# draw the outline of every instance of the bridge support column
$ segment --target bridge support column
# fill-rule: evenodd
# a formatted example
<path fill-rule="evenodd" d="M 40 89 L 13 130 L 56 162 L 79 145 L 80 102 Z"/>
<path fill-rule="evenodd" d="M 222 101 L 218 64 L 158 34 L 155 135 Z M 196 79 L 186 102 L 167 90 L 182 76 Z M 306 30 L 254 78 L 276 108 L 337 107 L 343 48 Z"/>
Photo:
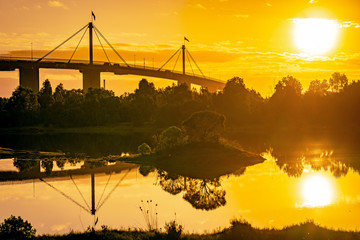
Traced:
<path fill-rule="evenodd" d="M 33 67 L 29 67 L 31 68 L 20 68 L 19 70 L 20 74 L 20 86 L 24 87 L 29 88 L 35 92 L 36 94 L 39 90 L 39 68 Z"/>
<path fill-rule="evenodd" d="M 79 70 L 82 72 L 83 76 L 83 89 L 85 92 L 90 88 L 100 88 L 100 72 L 99 70 L 83 69 L 84 70 Z"/>

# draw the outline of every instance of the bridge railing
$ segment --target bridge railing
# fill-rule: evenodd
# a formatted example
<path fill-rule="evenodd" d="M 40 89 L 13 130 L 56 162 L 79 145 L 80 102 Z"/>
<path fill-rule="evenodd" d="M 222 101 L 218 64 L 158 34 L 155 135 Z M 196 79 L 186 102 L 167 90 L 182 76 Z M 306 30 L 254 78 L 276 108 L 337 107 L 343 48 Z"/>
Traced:
<path fill-rule="evenodd" d="M 114 66 L 135 68 L 141 70 L 141 69 L 146 70 L 159 71 L 158 68 L 153 67 L 151 66 L 132 64 L 127 65 L 123 63 L 116 62 L 94 61 L 93 64 L 96 65 L 105 65 Z M 38 58 L 24 57 L 23 57 L 1 56 L 0 57 L 0 61 L 5 61 L 12 62 L 16 61 L 21 62 L 32 62 L 36 63 L 37 59 Z M 186 75 L 189 76 L 197 77 L 201 78 L 218 82 L 224 82 L 222 80 L 190 72 L 186 72 Z M 41 60 L 41 62 L 62 63 L 68 63 L 68 59 L 50 58 L 46 58 Z M 74 64 L 89 64 L 89 61 L 87 60 L 76 59 L 72 59 L 70 63 Z M 170 70 L 166 69 L 162 69 L 161 72 L 166 72 L 179 74 L 183 75 L 182 71 Z"/>

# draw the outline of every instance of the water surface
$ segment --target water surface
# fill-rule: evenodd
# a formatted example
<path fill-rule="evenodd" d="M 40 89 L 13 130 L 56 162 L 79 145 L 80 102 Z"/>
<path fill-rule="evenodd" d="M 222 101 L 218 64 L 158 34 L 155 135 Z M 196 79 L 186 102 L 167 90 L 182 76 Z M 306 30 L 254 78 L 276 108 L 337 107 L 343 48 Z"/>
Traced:
<path fill-rule="evenodd" d="M 167 173 L 161 170 L 123 163 L 113 163 L 105 161 L 100 164 L 95 164 L 81 158 L 74 158 L 70 161 L 56 162 L 51 159 L 23 159 L 9 158 L 0 160 L 0 168 L 2 179 L 0 185 L 0 221 L 12 215 L 20 216 L 32 223 L 39 233 L 66 233 L 72 230 L 83 231 L 97 221 L 96 228 L 105 225 L 114 228 L 147 228 L 149 223 L 163 227 L 165 222 L 175 219 L 189 232 L 202 232 L 211 231 L 229 226 L 232 219 L 243 219 L 260 228 L 269 227 L 279 228 L 311 219 L 322 226 L 338 229 L 355 230 L 360 228 L 360 176 L 355 164 L 359 159 L 360 155 L 353 151 L 336 153 L 336 150 L 316 148 L 280 153 L 274 148 L 262 153 L 266 160 L 262 163 L 247 167 L 216 179 L 197 179 Z M 91 215 L 91 198 L 92 194 L 91 181 L 92 173 L 94 177 L 94 187 L 96 214 Z"/>

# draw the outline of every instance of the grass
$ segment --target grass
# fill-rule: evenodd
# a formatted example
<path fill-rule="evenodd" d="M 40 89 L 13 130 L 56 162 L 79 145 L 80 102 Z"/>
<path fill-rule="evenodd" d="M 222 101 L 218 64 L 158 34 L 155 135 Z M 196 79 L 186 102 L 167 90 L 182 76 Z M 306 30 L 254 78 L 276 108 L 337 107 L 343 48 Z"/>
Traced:
<path fill-rule="evenodd" d="M 79 240 L 86 239 L 106 239 L 111 240 L 126 239 L 130 240 L 141 239 L 177 239 L 200 240 L 236 239 L 257 240 L 273 240 L 277 239 L 284 240 L 301 240 L 305 239 L 314 240 L 334 240 L 338 239 L 345 240 L 356 240 L 360 239 L 360 232 L 349 231 L 333 230 L 318 226 L 314 222 L 310 221 L 303 223 L 286 227 L 280 230 L 274 229 L 261 229 L 255 228 L 245 221 L 236 220 L 232 222 L 230 227 L 213 233 L 199 234 L 192 234 L 184 233 L 178 238 L 171 238 L 171 235 L 166 232 L 143 231 L 139 230 L 133 230 L 123 231 L 104 228 L 102 230 L 94 231 L 90 231 L 83 233 L 71 233 L 63 235 L 47 235 L 37 236 L 36 239 L 41 240 L 70 240 L 75 239 Z"/>

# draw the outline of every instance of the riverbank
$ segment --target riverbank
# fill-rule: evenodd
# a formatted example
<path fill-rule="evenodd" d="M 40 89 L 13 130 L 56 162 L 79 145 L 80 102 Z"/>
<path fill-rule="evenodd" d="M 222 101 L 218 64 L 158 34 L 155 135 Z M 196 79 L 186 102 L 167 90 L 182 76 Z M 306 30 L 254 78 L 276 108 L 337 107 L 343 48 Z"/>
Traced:
<path fill-rule="evenodd" d="M 249 152 L 229 144 L 214 142 L 194 142 L 174 147 L 174 148 L 164 151 L 152 153 L 148 155 L 140 155 L 124 158 L 124 161 L 131 163 L 136 163 L 142 165 L 155 167 L 155 168 L 164 170 L 170 174 L 186 176 L 191 178 L 208 179 L 214 179 L 224 175 L 233 173 L 235 171 L 240 171 L 245 170 L 246 167 L 263 162 L 265 159 L 258 154 Z"/>
<path fill-rule="evenodd" d="M 38 240 L 76 240 L 99 239 L 116 240 L 125 239 L 132 240 L 149 239 L 179 239 L 200 240 L 241 239 L 272 240 L 278 239 L 285 240 L 301 240 L 305 239 L 324 240 L 340 239 L 345 240 L 360 239 L 360 232 L 336 230 L 321 227 L 310 221 L 296 225 L 285 227 L 281 230 L 275 229 L 260 229 L 252 227 L 249 223 L 242 221 L 233 221 L 231 227 L 212 233 L 198 234 L 183 233 L 177 238 L 174 233 L 170 231 L 166 232 L 162 232 L 135 230 L 117 230 L 109 229 L 104 226 L 103 230 L 86 232 L 82 233 L 71 233 L 63 235 L 41 235 L 34 238 Z"/>

